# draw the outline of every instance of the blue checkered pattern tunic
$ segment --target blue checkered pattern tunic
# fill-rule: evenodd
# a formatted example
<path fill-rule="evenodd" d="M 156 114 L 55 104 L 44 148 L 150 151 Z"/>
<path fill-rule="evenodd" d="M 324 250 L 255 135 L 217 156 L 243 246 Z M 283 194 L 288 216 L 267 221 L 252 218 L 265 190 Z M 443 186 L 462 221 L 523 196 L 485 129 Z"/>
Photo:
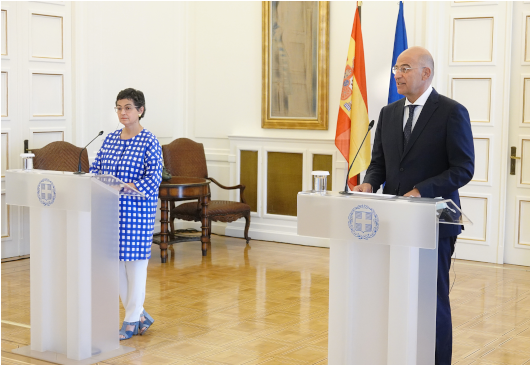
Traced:
<path fill-rule="evenodd" d="M 89 172 L 113 175 L 126 183 L 134 183 L 138 190 L 145 194 L 146 198 L 120 195 L 120 211 L 119 254 L 120 261 L 131 261 L 149 259 L 151 255 L 151 247 L 158 197 L 158 193 L 162 172 L 162 156 L 160 143 L 152 133 L 144 129 L 139 134 L 132 138 L 127 140 L 120 139 L 121 129 L 109 134 L 105 139 Z"/>

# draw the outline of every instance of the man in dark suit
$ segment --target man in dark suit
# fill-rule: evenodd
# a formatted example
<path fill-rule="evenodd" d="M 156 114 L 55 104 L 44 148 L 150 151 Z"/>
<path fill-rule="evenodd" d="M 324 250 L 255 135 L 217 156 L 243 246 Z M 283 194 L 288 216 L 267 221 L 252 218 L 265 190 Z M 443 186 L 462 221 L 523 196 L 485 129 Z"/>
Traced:
<path fill-rule="evenodd" d="M 382 108 L 377 125 L 372 153 L 372 159 L 362 184 L 354 187 L 353 191 L 366 192 L 374 192 L 385 182 L 383 193 L 415 197 L 422 197 L 451 199 L 460 206 L 458 190 L 472 179 L 474 172 L 474 147 L 469 115 L 465 107 L 453 100 L 438 94 L 431 86 L 434 70 L 434 62 L 430 53 L 422 47 L 412 47 L 399 55 L 394 70 L 398 93 L 406 97 Z M 461 233 L 461 226 L 441 224 L 439 228 L 436 333 L 436 365 L 450 365 L 452 352 L 452 328 L 449 295 L 449 279 L 450 259 L 453 253 L 457 235 Z"/>

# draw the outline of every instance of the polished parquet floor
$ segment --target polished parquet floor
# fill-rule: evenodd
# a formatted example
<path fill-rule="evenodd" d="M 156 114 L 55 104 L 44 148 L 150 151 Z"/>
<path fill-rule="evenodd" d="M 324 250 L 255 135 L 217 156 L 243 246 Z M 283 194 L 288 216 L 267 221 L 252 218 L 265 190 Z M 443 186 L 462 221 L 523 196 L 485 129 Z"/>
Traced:
<path fill-rule="evenodd" d="M 329 249 L 256 241 L 247 246 L 244 240 L 213 235 L 209 256 L 202 258 L 198 241 L 176 244 L 166 265 L 160 263 L 158 247 L 154 246 L 153 255 L 148 268 L 148 283 L 145 307 L 155 319 L 155 323 L 145 336 L 135 336 L 121 344 L 137 348 L 135 352 L 111 359 L 102 364 L 158 365 L 183 364 L 327 364 L 328 275 Z M 456 279 L 451 295 L 453 313 L 454 341 L 453 362 L 460 365 L 479 364 L 530 365 L 530 268 L 506 265 L 495 265 L 456 260 L 451 277 Z M 11 353 L 11 349 L 30 344 L 29 259 L 2 263 L 2 331 L 1 336 L 2 364 L 49 364 Z"/>

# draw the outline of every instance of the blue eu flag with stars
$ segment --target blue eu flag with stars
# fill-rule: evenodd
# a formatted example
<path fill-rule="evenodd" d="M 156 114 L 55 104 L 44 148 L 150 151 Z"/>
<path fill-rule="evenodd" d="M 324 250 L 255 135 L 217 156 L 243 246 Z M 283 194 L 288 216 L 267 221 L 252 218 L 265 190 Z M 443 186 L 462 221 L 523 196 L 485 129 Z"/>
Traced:
<path fill-rule="evenodd" d="M 396 64 L 398 56 L 405 50 L 408 48 L 407 38 L 403 8 L 403 3 L 401 0 L 399 6 L 399 11 L 397 20 L 395 36 L 392 61 L 391 68 Z M 392 71 L 390 71 L 390 79 L 388 99 L 388 104 L 389 104 L 404 97 L 402 95 L 398 94 L 395 80 Z"/>

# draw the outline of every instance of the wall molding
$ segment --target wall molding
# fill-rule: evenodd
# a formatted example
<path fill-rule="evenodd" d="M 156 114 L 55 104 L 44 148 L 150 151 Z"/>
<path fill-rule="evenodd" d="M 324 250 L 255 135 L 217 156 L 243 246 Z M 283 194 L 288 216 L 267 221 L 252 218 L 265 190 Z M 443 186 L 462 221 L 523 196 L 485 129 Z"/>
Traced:
<path fill-rule="evenodd" d="M 250 245 L 255 240 L 294 244 L 317 247 L 321 247 L 330 248 L 329 239 L 305 236 L 301 236 L 296 233 L 296 229 L 277 224 L 265 224 L 252 221 L 249 229 Z M 223 235 L 244 239 L 244 218 L 235 222 L 229 223 L 212 222 L 212 234 Z M 175 227 L 177 229 L 193 228 L 200 231 L 201 227 L 199 222 L 177 221 Z M 154 232 L 160 233 L 160 223 L 156 222 Z"/>

